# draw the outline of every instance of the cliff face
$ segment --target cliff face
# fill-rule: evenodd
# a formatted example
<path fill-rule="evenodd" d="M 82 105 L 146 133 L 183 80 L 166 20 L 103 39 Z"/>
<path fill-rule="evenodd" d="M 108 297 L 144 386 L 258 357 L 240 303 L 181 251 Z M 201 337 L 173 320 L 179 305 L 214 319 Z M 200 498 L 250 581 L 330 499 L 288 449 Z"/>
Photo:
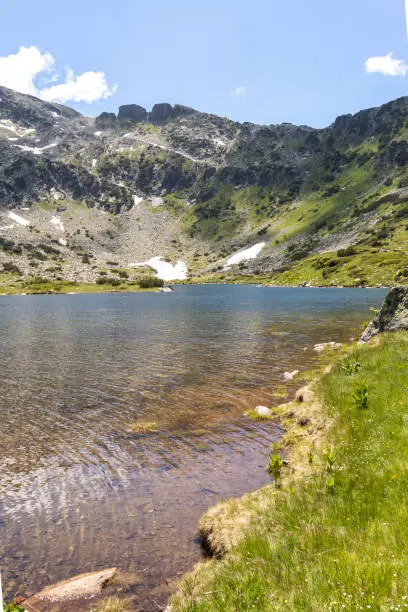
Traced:
<path fill-rule="evenodd" d="M 365 284 L 372 279 L 356 256 L 365 249 L 397 251 L 387 277 L 405 279 L 403 228 L 408 177 L 404 172 L 408 161 L 407 124 L 408 98 L 402 98 L 378 108 L 340 117 L 332 125 L 322 130 L 288 124 L 263 126 L 246 123 L 241 124 L 180 105 L 157 104 L 149 111 L 137 104 L 122 105 L 117 113 L 103 113 L 95 119 L 84 117 L 72 109 L 0 88 L 0 229 L 0 238 L 18 245 L 14 260 L 23 267 L 24 274 L 30 272 L 23 242 L 35 246 L 54 240 L 67 242 L 70 262 L 76 249 L 96 258 L 95 270 L 114 255 L 125 268 L 132 258 L 160 256 L 187 260 L 191 274 L 281 274 L 291 283 L 307 281 L 323 284 Z M 264 245 L 255 259 L 246 259 L 228 268 L 228 256 L 262 241 Z M 50 219 L 58 213 L 68 230 L 57 236 Z M 23 211 L 28 225 L 10 223 L 9 211 Z M 342 259 L 330 260 L 321 254 L 347 250 Z M 91 277 L 88 267 L 78 264 L 75 274 L 80 277 Z M 38 272 L 53 277 L 39 261 Z M 62 274 L 72 275 L 62 262 Z M 113 237 L 105 240 L 108 229 Z M 85 238 L 77 245 L 81 233 Z"/>

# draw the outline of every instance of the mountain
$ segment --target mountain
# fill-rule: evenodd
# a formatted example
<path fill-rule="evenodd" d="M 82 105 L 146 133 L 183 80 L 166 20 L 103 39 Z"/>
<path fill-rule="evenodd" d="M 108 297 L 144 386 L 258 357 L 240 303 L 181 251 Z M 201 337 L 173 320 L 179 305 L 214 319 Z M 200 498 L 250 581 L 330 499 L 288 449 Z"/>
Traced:
<path fill-rule="evenodd" d="M 399 99 L 380 107 L 338 117 L 332 125 L 321 130 L 289 124 L 265 126 L 236 122 L 179 105 L 157 104 L 149 111 L 137 104 L 121 106 L 117 114 L 105 113 L 90 119 L 67 107 L 46 102 L 0 87 L 0 267 L 0 281 L 12 290 L 47 281 L 103 282 L 107 278 L 123 283 L 136 282 L 144 261 L 165 278 L 244 280 L 288 284 L 352 285 L 387 284 L 408 278 L 407 248 L 408 186 L 408 98 Z"/>

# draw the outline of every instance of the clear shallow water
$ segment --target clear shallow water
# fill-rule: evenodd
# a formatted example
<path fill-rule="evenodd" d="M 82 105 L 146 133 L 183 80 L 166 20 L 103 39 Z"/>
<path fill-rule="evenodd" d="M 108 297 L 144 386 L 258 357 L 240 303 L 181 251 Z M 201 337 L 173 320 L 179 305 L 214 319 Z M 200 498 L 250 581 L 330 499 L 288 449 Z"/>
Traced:
<path fill-rule="evenodd" d="M 281 434 L 277 425 L 252 423 L 241 414 L 259 404 L 274 405 L 281 390 L 284 370 L 311 368 L 316 359 L 312 344 L 324 341 L 347 341 L 385 296 L 385 290 L 261 288 L 250 286 L 179 286 L 173 294 L 120 294 L 0 297 L 0 558 L 6 590 L 11 594 L 28 592 L 78 573 L 115 565 L 137 571 L 141 579 L 130 588 L 140 609 L 148 610 L 151 597 L 163 602 L 170 588 L 164 584 L 192 566 L 201 553 L 196 538 L 198 518 L 206 508 L 221 499 L 254 489 L 269 481 L 264 469 L 270 443 Z M 159 432 L 144 435 L 128 433 L 130 426 L 139 419 L 158 422 Z"/>

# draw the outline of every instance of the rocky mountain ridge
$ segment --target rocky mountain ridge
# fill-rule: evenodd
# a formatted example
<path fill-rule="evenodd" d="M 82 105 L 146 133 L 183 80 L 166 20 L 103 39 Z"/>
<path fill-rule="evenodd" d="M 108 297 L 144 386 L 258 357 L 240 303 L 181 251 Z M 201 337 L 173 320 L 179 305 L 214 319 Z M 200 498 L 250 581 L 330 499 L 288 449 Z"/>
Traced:
<path fill-rule="evenodd" d="M 118 113 L 103 113 L 95 118 L 85 117 L 71 108 L 42 101 L 0 86 L 0 263 L 3 267 L 2 281 L 12 283 L 36 279 L 96 282 L 109 272 L 117 280 L 132 279 L 137 265 L 156 258 L 171 267 L 182 261 L 190 277 L 244 280 L 256 276 L 264 282 L 327 284 L 348 284 L 387 283 L 404 276 L 406 251 L 404 227 L 408 153 L 408 98 L 400 98 L 381 107 L 339 117 L 330 127 L 321 130 L 289 124 L 264 126 L 236 122 L 179 105 L 155 104 L 150 112 L 135 103 L 119 107 Z M 365 269 L 367 260 L 373 260 L 373 270 L 383 263 L 384 276 Z M 349 249 L 348 255 L 337 256 L 337 252 Z"/>

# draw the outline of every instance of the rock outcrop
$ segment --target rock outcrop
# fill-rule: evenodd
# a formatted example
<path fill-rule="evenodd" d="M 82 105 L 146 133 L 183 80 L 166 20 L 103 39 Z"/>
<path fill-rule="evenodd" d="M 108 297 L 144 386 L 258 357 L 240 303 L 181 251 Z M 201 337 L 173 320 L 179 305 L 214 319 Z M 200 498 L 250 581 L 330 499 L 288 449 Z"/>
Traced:
<path fill-rule="evenodd" d="M 130 104 L 128 105 L 123 105 L 119 107 L 118 119 L 120 123 L 124 123 L 129 122 L 138 123 L 147 121 L 148 115 L 146 109 L 138 105 L 134 104 Z"/>
<path fill-rule="evenodd" d="M 381 332 L 390 331 L 395 331 L 408 330 L 408 288 L 404 287 L 394 287 L 389 293 L 375 319 L 370 323 L 362 334 L 360 342 L 366 342 Z"/>
<path fill-rule="evenodd" d="M 115 130 L 117 123 L 117 118 L 114 113 L 103 112 L 99 116 L 95 118 L 95 126 L 96 130 Z"/>
<path fill-rule="evenodd" d="M 155 123 L 160 124 L 165 122 L 173 116 L 173 109 L 171 105 L 167 103 L 160 103 L 154 105 L 150 114 L 149 115 L 149 119 L 151 123 Z"/>

